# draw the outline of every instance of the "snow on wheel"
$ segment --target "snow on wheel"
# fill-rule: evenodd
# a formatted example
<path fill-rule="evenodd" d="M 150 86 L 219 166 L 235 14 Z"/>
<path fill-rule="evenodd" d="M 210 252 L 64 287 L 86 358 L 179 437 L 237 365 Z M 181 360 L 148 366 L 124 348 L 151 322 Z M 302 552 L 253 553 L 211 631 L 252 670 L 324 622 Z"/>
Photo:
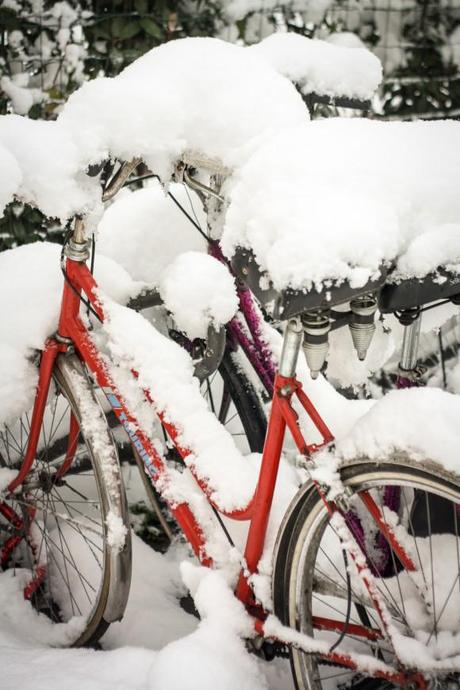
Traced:
<path fill-rule="evenodd" d="M 343 557 L 339 533 L 319 494 L 312 486 L 304 487 L 291 504 L 278 540 L 273 584 L 275 612 L 285 624 L 330 644 L 330 650 L 340 643 L 340 650 L 368 655 L 370 664 L 374 659 L 391 664 L 399 662 L 433 678 L 443 687 L 459 682 L 460 646 L 457 633 L 460 621 L 460 478 L 428 463 L 410 461 L 403 453 L 390 459 L 379 462 L 366 459 L 352 462 L 342 468 L 342 482 L 351 492 L 349 512 L 361 524 L 368 564 L 374 575 L 378 591 L 390 614 L 395 645 L 383 634 L 381 622 L 352 562 Z M 350 669 L 292 649 L 291 664 L 297 688 L 313 690 L 336 687 L 388 687 L 388 681 L 366 678 Z M 369 490 L 383 512 L 387 524 L 391 525 L 416 567 L 413 573 L 405 569 L 389 544 L 370 519 L 359 496 Z M 390 510 L 384 497 L 389 488 L 399 497 Z"/>

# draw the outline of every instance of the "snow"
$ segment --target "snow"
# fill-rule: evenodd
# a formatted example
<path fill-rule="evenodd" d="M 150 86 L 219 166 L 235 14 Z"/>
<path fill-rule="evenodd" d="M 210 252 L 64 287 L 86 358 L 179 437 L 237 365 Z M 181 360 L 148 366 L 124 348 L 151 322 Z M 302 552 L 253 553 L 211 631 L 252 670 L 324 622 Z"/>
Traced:
<path fill-rule="evenodd" d="M 267 60 L 271 66 L 281 74 L 295 83 L 305 95 L 312 93 L 329 96 L 346 96 L 365 100 L 371 98 L 382 80 L 382 68 L 379 59 L 365 48 L 351 48 L 316 39 L 310 39 L 295 33 L 275 33 L 248 49 Z"/>
<path fill-rule="evenodd" d="M 13 579 L 8 572 L 0 574 L 0 656 L 2 663 L 2 686 L 3 690 L 42 688 L 57 690 L 64 686 L 70 689 L 107 690 L 111 689 L 152 690 L 159 687 L 166 690 L 199 690 L 211 690 L 217 686 L 230 690 L 236 683 L 245 690 L 261 690 L 269 687 L 273 690 L 290 690 L 291 683 L 288 671 L 284 671 L 284 662 L 275 662 L 276 669 L 259 661 L 245 650 L 240 634 L 248 630 L 248 619 L 240 604 L 235 600 L 222 575 L 184 563 L 181 569 L 184 580 L 193 590 L 201 619 L 201 623 L 178 607 L 178 598 L 186 592 L 177 563 L 185 557 L 184 551 L 173 550 L 164 556 L 154 552 L 138 539 L 134 538 L 134 565 L 132 593 L 124 620 L 110 627 L 103 644 L 105 651 L 83 650 L 62 650 L 50 648 L 52 627 L 44 615 L 36 616 L 28 602 L 23 600 L 19 576 Z"/>
<path fill-rule="evenodd" d="M 219 160 L 230 168 L 239 165 L 256 147 L 282 129 L 303 122 L 308 117 L 302 99 L 293 86 L 261 60 L 243 48 L 210 38 L 188 38 L 169 42 L 151 50 L 126 68 L 115 78 L 99 78 L 85 84 L 69 98 L 58 120 L 70 130 L 76 144 L 87 163 L 100 161 L 110 154 L 126 161 L 141 154 L 152 170 L 168 181 L 174 162 L 186 151 L 194 151 Z"/>
<path fill-rule="evenodd" d="M 125 545 L 127 530 L 123 523 L 122 518 L 113 511 L 109 511 L 106 522 L 107 522 L 107 541 L 110 547 L 111 547 L 117 551 L 121 551 Z"/>
<path fill-rule="evenodd" d="M 366 45 L 357 34 L 349 31 L 337 31 L 328 35 L 325 40 L 329 43 L 336 46 L 340 46 L 350 48 L 357 48 L 366 49 Z"/>
<path fill-rule="evenodd" d="M 14 194 L 58 218 L 97 206 L 100 194 L 97 184 L 82 176 L 86 164 L 114 154 L 127 159 L 139 154 L 167 179 L 177 156 L 196 150 L 237 170 L 228 187 L 231 201 L 223 239 L 229 257 L 237 244 L 251 247 L 277 287 L 311 288 L 337 279 L 358 286 L 377 273 L 382 262 L 396 262 L 396 277 L 421 276 L 445 263 L 460 271 L 458 172 L 456 152 L 460 129 L 457 123 L 388 124 L 354 120 L 310 123 L 300 97 L 289 82 L 262 61 L 261 54 L 288 78 L 328 91 L 336 83 L 338 64 L 335 60 L 321 74 L 297 63 L 298 50 L 305 51 L 306 66 L 314 50 L 322 57 L 340 49 L 279 35 L 250 50 L 209 39 L 177 40 L 150 52 L 114 79 L 99 79 L 87 84 L 71 98 L 58 123 L 33 122 L 13 115 L 0 118 L 0 131 L 1 209 Z M 3 688 L 92 688 L 230 689 L 257 690 L 289 688 L 282 671 L 273 673 L 246 651 L 241 636 L 251 635 L 251 621 L 231 592 L 241 558 L 245 526 L 234 526 L 236 548 L 218 542 L 214 517 L 190 473 L 171 469 L 160 489 L 176 503 L 187 498 L 203 525 L 218 572 L 191 565 L 184 552 L 159 556 L 135 539 L 133 591 L 124 621 L 111 627 L 103 644 L 111 651 L 51 650 L 74 636 L 81 619 L 53 627 L 47 617 L 36 615 L 21 594 L 28 573 L 0 573 L 0 649 Z M 203 337 L 209 325 L 221 326 L 237 309 L 233 280 L 225 267 L 204 253 L 204 243 L 156 183 L 140 192 L 125 192 L 105 213 L 99 228 L 101 249 L 112 257 L 96 256 L 96 274 L 107 321 L 91 333 L 113 358 L 109 372 L 147 435 L 154 436 L 155 409 L 179 429 L 179 443 L 190 450 L 185 466 L 208 484 L 212 498 L 226 511 L 244 507 L 252 496 L 260 465 L 260 455 L 243 456 L 202 398 L 189 355 L 136 313 L 122 306 L 146 281 L 156 285 L 178 325 L 192 337 Z M 313 383 L 301 358 L 298 377 L 338 438 L 334 455 L 336 462 L 364 456 L 380 460 L 402 450 L 415 460 L 428 459 L 459 475 L 458 442 L 459 397 L 434 389 L 393 391 L 379 401 L 345 401 L 322 376 Z M 0 257 L 2 336 L 0 347 L 0 421 L 6 421 L 30 407 L 37 377 L 30 359 L 56 327 L 63 278 L 59 266 L 60 247 L 45 242 L 5 252 Z M 270 610 L 271 557 L 279 523 L 303 475 L 283 459 L 264 553 L 253 581 L 257 598 Z M 369 92 L 378 72 L 358 67 L 366 61 L 359 49 L 341 48 L 357 69 L 339 87 L 348 95 Z M 330 338 L 343 359 L 330 359 L 329 375 L 357 381 L 355 368 L 342 366 L 348 352 L 343 332 Z M 310 649 L 326 649 L 324 640 L 308 640 L 269 617 L 266 630 Z M 393 346 L 380 327 L 365 370 L 379 367 Z M 110 511 L 107 521 L 109 543 L 121 549 L 127 534 L 118 515 Z M 177 606 L 177 597 L 191 590 L 202 621 L 198 623 Z M 85 401 L 86 433 L 100 435 L 103 416 Z M 406 660 L 420 664 L 421 641 L 402 639 Z M 319 475 L 334 483 L 336 465 L 327 453 L 320 457 Z M 281 335 L 264 324 L 264 338 L 278 357 Z M 452 635 L 439 643 L 438 656 L 458 651 Z M 317 439 L 308 421 L 299 420 L 310 441 Z M 155 407 L 145 404 L 140 387 L 151 391 Z M 382 662 L 367 656 L 366 664 L 380 667 Z M 0 487 L 12 476 L 1 470 Z M 64 44 L 70 36 L 66 29 L 59 37 Z M 66 22 L 66 2 L 58 10 Z M 184 193 L 174 186 L 174 192 L 185 203 Z M 138 383 L 132 381 L 131 369 L 138 371 Z M 453 612 L 448 625 L 458 625 Z"/>
<path fill-rule="evenodd" d="M 395 280 L 420 274 L 425 268 L 427 251 L 437 261 L 457 264 L 460 259 L 460 231 L 455 242 L 455 230 L 460 216 L 459 173 L 455 152 L 460 142 L 460 125 L 454 121 L 401 123 L 386 123 L 360 119 L 329 119 L 310 123 L 280 134 L 259 149 L 239 171 L 238 179 L 229 193 L 230 199 L 222 241 L 224 252 L 230 258 L 238 245 L 252 249 L 261 268 L 268 271 L 276 289 L 321 287 L 331 281 L 349 281 L 352 287 L 359 287 L 378 275 L 380 266 L 397 261 Z"/>
<path fill-rule="evenodd" d="M 26 115 L 30 109 L 35 103 L 39 103 L 45 99 L 45 94 L 39 89 L 31 89 L 25 88 L 17 77 L 16 74 L 14 79 L 4 76 L 0 80 L 0 86 L 2 90 L 10 100 L 13 110 L 20 115 Z"/>
<path fill-rule="evenodd" d="M 122 395 L 136 413 L 140 403 L 137 392 L 130 383 L 130 371 L 134 369 L 139 373 L 138 381 L 141 388 L 150 391 L 157 411 L 163 413 L 166 420 L 175 425 L 179 432 L 179 444 L 191 451 L 185 463 L 194 470 L 200 478 L 208 482 L 212 497 L 223 510 L 233 510 L 246 507 L 253 495 L 256 479 L 256 468 L 243 457 L 235 446 L 234 440 L 209 409 L 200 392 L 198 380 L 193 377 L 193 367 L 191 358 L 181 347 L 161 334 L 142 315 L 101 297 L 106 319 L 102 328 L 107 337 L 107 347 L 113 359 L 110 372 Z M 144 431 L 148 436 L 154 419 L 154 409 L 143 406 L 138 418 Z"/>
<path fill-rule="evenodd" d="M 227 267 L 212 257 L 198 252 L 187 252 L 180 254 L 164 271 L 159 282 L 159 291 L 165 305 L 174 315 L 176 325 L 191 338 L 205 338 L 210 324 L 217 330 L 230 320 L 238 309 L 238 300 L 235 288 L 234 280 Z"/>
<path fill-rule="evenodd" d="M 132 192 L 125 190 L 119 193 L 113 202 L 105 211 L 98 226 L 97 245 L 98 251 L 114 260 L 125 269 L 134 279 L 148 283 L 157 283 L 162 272 L 177 256 L 182 251 L 206 251 L 206 242 L 174 203 L 166 194 L 159 182 L 153 181 L 143 188 Z M 187 211 L 191 213 L 189 198 L 183 185 L 171 184 L 169 190 Z M 193 192 L 189 192 L 200 226 L 206 228 L 206 218 L 201 208 L 201 204 Z"/>
<path fill-rule="evenodd" d="M 64 220 L 78 212 L 88 212 L 96 206 L 101 194 L 96 180 L 92 180 L 84 174 L 85 166 L 82 162 L 79 150 L 65 130 L 55 122 L 28 119 L 17 115 L 0 116 L 0 144 L 7 149 L 16 160 L 22 175 L 18 188 L 11 190 L 11 194 L 16 193 L 21 200 L 36 206 L 46 215 Z"/>
<path fill-rule="evenodd" d="M 9 151 L 0 143 L 0 218 L 2 217 L 5 207 L 13 198 L 20 186 L 22 179 L 22 175 L 21 170 L 16 160 Z"/>
<path fill-rule="evenodd" d="M 54 332 L 57 326 L 63 280 L 60 265 L 60 255 L 61 249 L 58 245 L 44 242 L 26 245 L 0 253 L 0 307 L 2 315 L 2 332 L 0 342 L 0 423 L 14 419 L 31 406 L 36 383 L 37 371 L 30 361 L 35 351 L 43 348 L 46 338 Z M 127 273 L 112 260 L 98 255 L 95 270 L 96 278 L 112 297 L 123 302 L 138 291 L 139 285 L 131 280 Z"/>
<path fill-rule="evenodd" d="M 446 470 L 460 475 L 460 463 L 458 453 L 458 416 L 460 412 L 460 397 L 436 388 L 413 388 L 391 391 L 375 404 L 355 424 L 349 434 L 337 441 L 336 449 L 337 457 L 342 460 L 347 460 L 357 457 L 366 456 L 372 459 L 383 460 L 398 452 L 407 453 L 411 459 L 419 461 L 429 460 L 438 464 Z"/>
<path fill-rule="evenodd" d="M 218 329 L 232 318 L 238 306 L 234 282 L 227 268 L 219 262 L 206 254 L 206 242 L 167 195 L 157 181 L 143 189 L 133 192 L 125 192 L 105 211 L 98 228 L 98 250 L 116 261 L 128 271 L 132 277 L 157 287 L 165 306 L 173 315 L 176 326 L 191 338 L 205 338 L 210 324 Z M 201 227 L 206 228 L 206 218 L 201 208 L 201 203 L 192 192 L 189 198 L 183 185 L 171 184 L 169 190 L 185 209 L 196 214 Z"/>

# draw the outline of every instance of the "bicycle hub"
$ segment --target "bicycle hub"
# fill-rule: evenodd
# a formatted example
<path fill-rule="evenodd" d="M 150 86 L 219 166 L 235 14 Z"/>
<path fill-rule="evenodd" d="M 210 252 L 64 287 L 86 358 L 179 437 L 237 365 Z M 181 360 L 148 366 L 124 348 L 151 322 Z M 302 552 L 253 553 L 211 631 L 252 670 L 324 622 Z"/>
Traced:
<path fill-rule="evenodd" d="M 328 336 L 330 329 L 330 322 L 328 313 L 318 309 L 302 315 L 302 322 L 304 333 L 303 343 L 302 345 L 308 367 L 312 378 L 316 379 L 324 364 L 327 356 L 329 347 L 328 340 Z"/>
<path fill-rule="evenodd" d="M 351 319 L 349 327 L 354 347 L 360 361 L 364 360 L 376 329 L 374 318 L 377 307 L 377 303 L 376 298 L 372 295 L 366 295 L 354 299 L 350 301 Z"/>

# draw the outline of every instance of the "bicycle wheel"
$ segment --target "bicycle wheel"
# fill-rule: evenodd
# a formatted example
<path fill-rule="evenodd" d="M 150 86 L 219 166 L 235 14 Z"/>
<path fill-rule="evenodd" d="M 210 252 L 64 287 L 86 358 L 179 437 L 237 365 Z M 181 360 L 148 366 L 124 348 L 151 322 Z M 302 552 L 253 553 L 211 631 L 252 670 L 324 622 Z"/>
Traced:
<path fill-rule="evenodd" d="M 80 646 L 95 643 L 103 634 L 110 623 L 122 617 L 128 596 L 131 570 L 131 546 L 127 508 L 116 449 L 107 428 L 106 420 L 77 356 L 61 356 L 57 358 L 49 393 L 35 462 L 24 482 L 11 494 L 0 494 L 0 526 L 1 568 L 20 578 L 25 597 L 39 613 L 45 614 L 54 624 L 69 624 L 54 626 L 50 643 Z M 0 467 L 19 470 L 29 437 L 30 415 L 25 414 L 22 418 L 0 431 Z"/>
<path fill-rule="evenodd" d="M 220 421 L 234 438 L 237 446 L 243 453 L 254 452 L 262 452 L 266 431 L 266 417 L 257 392 L 239 362 L 237 354 L 226 348 L 225 352 L 217 372 L 203 382 L 201 389 L 203 395 L 207 400 L 210 408 Z"/>
<path fill-rule="evenodd" d="M 351 509 L 358 515 L 367 532 L 367 562 L 376 577 L 377 588 L 389 611 L 395 628 L 417 646 L 418 659 L 430 666 L 429 658 L 437 659 L 438 669 L 427 674 L 440 687 L 459 687 L 458 664 L 448 661 L 460 653 L 457 632 L 460 626 L 460 479 L 428 463 L 412 462 L 402 454 L 391 461 L 374 462 L 363 460 L 343 467 L 341 480 L 351 491 Z M 327 641 L 332 647 L 338 642 L 337 651 L 353 651 L 397 665 L 390 642 L 381 632 L 380 619 L 358 577 L 354 565 L 346 566 L 337 533 L 331 524 L 330 517 L 317 491 L 309 485 L 293 502 L 283 525 L 278 542 L 273 582 L 274 610 L 282 622 L 310 636 Z M 399 539 L 420 572 L 418 588 L 387 542 L 392 568 L 381 569 L 377 537 L 369 516 L 367 522 L 358 493 L 369 489 L 381 507 L 384 486 L 399 487 L 400 503 L 398 514 L 386 512 L 386 519 L 396 521 Z M 296 686 L 299 690 L 344 687 L 374 690 L 392 685 L 386 680 L 372 678 L 315 656 L 291 650 L 291 664 Z M 363 636 L 362 627 L 372 630 L 368 639 Z M 325 624 L 324 619 L 334 620 L 338 625 Z"/>

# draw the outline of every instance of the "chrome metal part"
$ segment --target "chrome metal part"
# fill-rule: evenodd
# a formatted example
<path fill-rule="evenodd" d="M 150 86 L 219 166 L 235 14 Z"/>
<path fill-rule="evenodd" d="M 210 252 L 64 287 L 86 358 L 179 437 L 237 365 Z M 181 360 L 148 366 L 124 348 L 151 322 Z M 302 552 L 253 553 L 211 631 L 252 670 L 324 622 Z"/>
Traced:
<path fill-rule="evenodd" d="M 78 262 L 86 262 L 90 255 L 90 241 L 85 239 L 83 222 L 80 218 L 75 221 L 75 227 L 73 236 L 67 243 L 64 248 L 64 256 Z"/>
<path fill-rule="evenodd" d="M 302 324 L 299 318 L 295 318 L 288 321 L 285 330 L 282 350 L 279 368 L 280 375 L 287 378 L 292 378 L 295 374 L 297 361 L 301 343 L 303 331 Z"/>
<path fill-rule="evenodd" d="M 316 379 L 322 368 L 326 360 L 329 347 L 328 340 L 328 336 L 330 329 L 330 321 L 328 312 L 319 309 L 302 314 L 302 323 L 304 334 L 303 342 L 302 346 L 310 372 L 312 378 Z"/>
<path fill-rule="evenodd" d="M 182 161 L 187 165 L 206 170 L 212 174 L 227 176 L 231 174 L 232 170 L 224 165 L 218 158 L 210 158 L 199 152 L 188 150 L 183 153 L 181 157 Z"/>
<path fill-rule="evenodd" d="M 411 370 L 404 370 L 399 366 L 397 370 L 397 374 L 405 379 L 410 381 L 418 386 L 424 384 L 424 378 L 428 370 L 426 366 L 417 365 Z"/>
<path fill-rule="evenodd" d="M 66 257 L 78 262 L 86 262 L 90 255 L 90 251 L 89 249 L 90 243 L 86 241 L 83 243 L 76 243 L 72 238 L 66 245 L 64 250 L 64 254 Z"/>
<path fill-rule="evenodd" d="M 219 194 L 211 188 L 207 186 L 195 179 L 188 173 L 187 169 L 184 169 L 183 174 L 183 178 L 185 183 L 191 188 L 197 191 L 205 196 L 209 196 L 214 198 L 221 202 L 224 202 L 224 197 Z"/>
<path fill-rule="evenodd" d="M 377 309 L 377 301 L 374 295 L 369 294 L 351 300 L 350 307 L 352 313 L 349 327 L 355 349 L 360 361 L 364 360 L 376 329 L 374 321 L 375 313 Z"/>
<path fill-rule="evenodd" d="M 84 219 L 80 216 L 76 216 L 75 220 L 73 233 L 72 238 L 73 241 L 76 245 L 85 244 L 87 240 Z"/>
<path fill-rule="evenodd" d="M 85 226 L 83 218 L 80 216 L 76 216 L 74 224 L 73 233 L 71 238 L 64 247 L 64 256 L 78 262 L 84 262 L 89 258 L 90 252 L 90 243 L 86 238 Z"/>
<path fill-rule="evenodd" d="M 72 339 L 64 336 L 62 336 L 57 332 L 56 332 L 53 337 L 60 343 L 63 344 L 71 346 L 73 343 Z"/>
<path fill-rule="evenodd" d="M 404 327 L 404 333 L 403 340 L 400 363 L 399 368 L 404 372 L 409 372 L 415 369 L 417 364 L 418 350 L 421 325 L 421 314 L 417 314 L 419 315 L 408 325 Z"/>
<path fill-rule="evenodd" d="M 123 544 L 110 544 L 106 534 L 103 542 L 104 548 L 104 562 L 108 560 L 109 564 L 109 571 L 111 575 L 104 605 L 104 620 L 110 623 L 121 619 L 125 610 L 129 593 L 131 578 L 131 537 L 129 529 L 129 519 L 128 508 L 119 461 L 117 449 L 108 434 L 107 439 L 110 443 L 110 453 L 104 452 L 107 447 L 103 442 L 97 448 L 93 458 L 94 473 L 101 478 L 99 484 L 101 492 L 100 500 L 106 508 L 106 513 L 119 516 L 120 524 L 127 528 Z M 68 357 L 59 355 L 55 365 L 66 381 L 79 381 L 77 402 L 82 405 L 81 410 L 87 409 L 81 401 L 91 399 L 95 409 L 101 410 L 101 418 L 105 418 L 103 410 L 92 389 L 87 383 L 87 377 L 85 369 L 80 361 L 75 355 Z M 106 481 L 104 477 L 111 477 L 111 482 Z"/>
<path fill-rule="evenodd" d="M 206 348 L 201 358 L 194 362 L 194 375 L 198 378 L 200 382 L 211 376 L 216 371 L 220 364 L 225 351 L 226 337 L 226 332 L 224 327 L 217 329 L 211 324 L 208 328 L 206 340 Z"/>
<path fill-rule="evenodd" d="M 106 188 L 102 196 L 102 201 L 104 202 L 112 199 L 121 188 L 132 173 L 140 163 L 142 159 L 140 158 L 135 158 L 130 161 L 123 164 Z"/>

